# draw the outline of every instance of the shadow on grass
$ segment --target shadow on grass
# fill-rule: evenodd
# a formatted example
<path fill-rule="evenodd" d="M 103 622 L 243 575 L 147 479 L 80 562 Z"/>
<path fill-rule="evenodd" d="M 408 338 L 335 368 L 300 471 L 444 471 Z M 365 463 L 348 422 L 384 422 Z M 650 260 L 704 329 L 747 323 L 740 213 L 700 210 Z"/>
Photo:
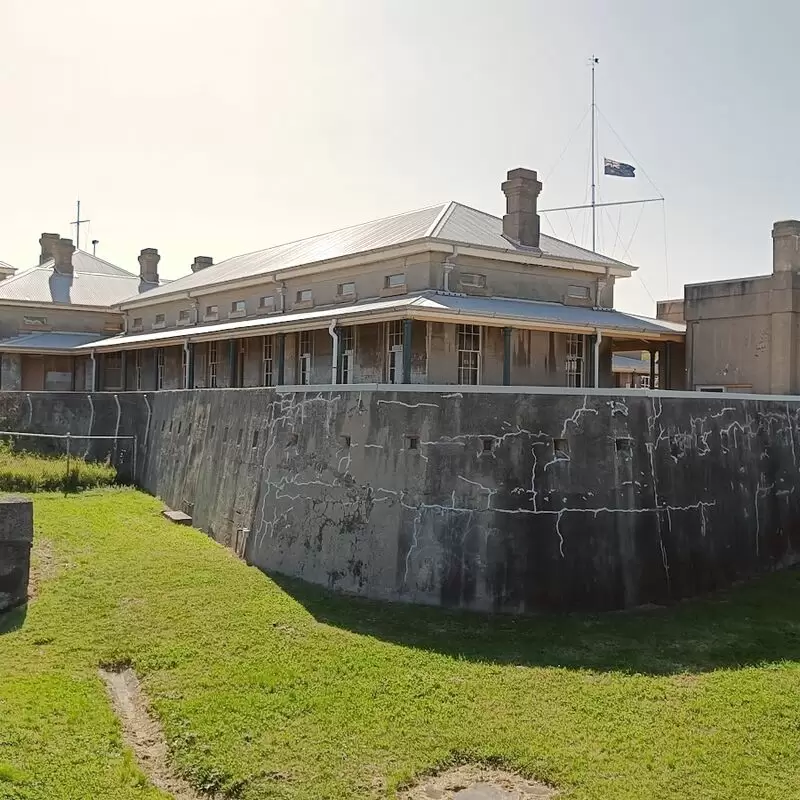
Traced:
<path fill-rule="evenodd" d="M 269 574 L 278 585 L 306 608 L 320 622 L 389 642 L 478 662 L 664 675 L 757 665 L 770 662 L 800 661 L 800 570 L 792 570 L 764 577 L 711 598 L 684 602 L 669 608 L 598 614 L 543 615 L 522 617 L 494 615 L 375 601 L 337 594 L 295 579 Z"/>
<path fill-rule="evenodd" d="M 0 613 L 0 636 L 18 630 L 23 626 L 27 613 L 28 606 L 26 602 L 25 604 Z"/>

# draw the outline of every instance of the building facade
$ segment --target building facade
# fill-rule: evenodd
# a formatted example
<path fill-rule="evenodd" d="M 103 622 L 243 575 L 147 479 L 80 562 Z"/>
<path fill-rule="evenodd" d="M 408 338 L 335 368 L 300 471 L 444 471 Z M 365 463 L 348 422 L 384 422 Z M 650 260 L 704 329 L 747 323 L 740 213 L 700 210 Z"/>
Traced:
<path fill-rule="evenodd" d="M 124 334 L 76 348 L 93 359 L 96 389 L 137 390 L 347 383 L 406 383 L 584 387 L 613 386 L 612 355 L 615 351 L 648 350 L 654 354 L 663 388 L 684 387 L 684 325 L 622 313 L 613 309 L 614 281 L 631 275 L 635 267 L 541 234 L 537 206 L 541 185 L 534 170 L 511 170 L 502 185 L 507 211 L 501 219 L 453 201 L 214 263 L 210 257 L 197 257 L 189 275 L 118 304 L 124 320 Z"/>
<path fill-rule="evenodd" d="M 137 276 L 84 251 L 76 250 L 71 240 L 62 238 L 58 234 L 44 233 L 40 240 L 41 251 L 38 265 L 29 269 L 12 272 L 0 283 L 0 389 L 33 391 L 44 390 L 83 390 L 92 386 L 93 367 L 90 354 L 78 349 L 81 345 L 102 340 L 119 333 L 123 328 L 124 316 L 116 305 L 124 299 L 158 285 L 157 251 L 142 251 L 140 258 L 141 273 Z"/>
<path fill-rule="evenodd" d="M 659 302 L 658 317 L 666 320 L 686 320 L 687 387 L 695 390 L 721 392 L 750 392 L 764 394 L 800 394 L 800 221 L 789 220 L 775 223 L 772 230 L 773 262 L 771 274 L 752 277 L 686 285 L 683 300 Z"/>

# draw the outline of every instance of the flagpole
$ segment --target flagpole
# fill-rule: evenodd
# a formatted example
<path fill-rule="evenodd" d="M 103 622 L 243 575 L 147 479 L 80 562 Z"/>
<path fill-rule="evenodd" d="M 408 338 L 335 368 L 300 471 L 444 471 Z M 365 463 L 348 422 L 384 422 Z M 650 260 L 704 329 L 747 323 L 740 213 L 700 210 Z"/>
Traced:
<path fill-rule="evenodd" d="M 597 63 L 599 63 L 599 59 L 592 54 L 591 61 L 591 202 L 592 224 L 592 251 L 596 253 L 596 164 L 595 141 L 595 117 L 596 113 L 595 92 L 595 68 Z"/>

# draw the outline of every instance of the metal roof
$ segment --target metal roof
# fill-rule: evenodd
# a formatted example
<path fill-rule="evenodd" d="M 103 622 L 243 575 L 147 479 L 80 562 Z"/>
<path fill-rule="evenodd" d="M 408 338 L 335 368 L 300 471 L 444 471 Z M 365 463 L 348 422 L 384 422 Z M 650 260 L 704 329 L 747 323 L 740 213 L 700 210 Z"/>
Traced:
<path fill-rule="evenodd" d="M 0 261 L 0 272 L 6 272 L 10 271 L 12 272 L 16 271 L 16 268 L 6 262 Z"/>
<path fill-rule="evenodd" d="M 43 332 L 26 333 L 7 339 L 0 339 L 0 352 L 17 351 L 21 350 L 37 352 L 69 351 L 88 343 L 97 341 L 103 338 L 103 334 L 78 332 L 74 333 L 54 332 Z"/>
<path fill-rule="evenodd" d="M 97 344 L 97 349 L 120 349 L 151 344 L 156 346 L 196 339 L 206 339 L 215 334 L 237 336 L 260 335 L 274 329 L 324 327 L 333 319 L 341 323 L 357 323 L 364 317 L 409 317 L 419 319 L 450 319 L 454 322 L 473 320 L 479 324 L 516 324 L 522 327 L 553 327 L 557 329 L 598 330 L 606 334 L 640 335 L 644 338 L 679 337 L 685 332 L 685 326 L 611 310 L 604 310 L 542 302 L 490 297 L 474 297 L 429 291 L 421 294 L 302 312 L 280 314 L 209 325 L 202 325 L 130 335 L 124 334 L 109 338 Z M 92 345 L 83 345 L 81 349 L 91 349 Z"/>
<path fill-rule="evenodd" d="M 526 255 L 535 255 L 629 269 L 634 267 L 543 234 L 540 238 L 540 248 L 523 247 L 502 235 L 502 219 L 456 202 L 450 202 L 349 227 L 228 259 L 175 280 L 167 287 L 154 288 L 147 293 L 148 300 L 173 293 L 269 274 L 278 271 L 427 239 L 498 250 Z"/>
<path fill-rule="evenodd" d="M 634 373 L 649 374 L 650 370 L 650 364 L 649 360 L 639 359 L 631 357 L 614 354 L 612 358 L 612 370 L 615 372 L 629 372 Z"/>
<path fill-rule="evenodd" d="M 32 268 L 23 270 L 0 282 L 0 301 L 32 302 L 87 306 L 110 307 L 140 290 L 140 277 L 85 252 L 76 250 L 72 258 L 74 275 L 70 276 L 56 273 L 52 259 Z"/>

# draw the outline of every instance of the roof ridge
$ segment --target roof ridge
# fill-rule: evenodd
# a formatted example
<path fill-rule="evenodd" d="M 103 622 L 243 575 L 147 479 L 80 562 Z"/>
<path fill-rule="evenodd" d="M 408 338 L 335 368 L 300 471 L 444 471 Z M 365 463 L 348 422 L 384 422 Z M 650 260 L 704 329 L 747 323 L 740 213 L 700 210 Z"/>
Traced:
<path fill-rule="evenodd" d="M 81 249 L 76 249 L 74 253 L 81 253 L 112 268 L 132 277 L 137 277 L 136 274 L 129 271 L 115 264 L 93 254 Z M 94 273 L 98 275 L 103 273 Z"/>

